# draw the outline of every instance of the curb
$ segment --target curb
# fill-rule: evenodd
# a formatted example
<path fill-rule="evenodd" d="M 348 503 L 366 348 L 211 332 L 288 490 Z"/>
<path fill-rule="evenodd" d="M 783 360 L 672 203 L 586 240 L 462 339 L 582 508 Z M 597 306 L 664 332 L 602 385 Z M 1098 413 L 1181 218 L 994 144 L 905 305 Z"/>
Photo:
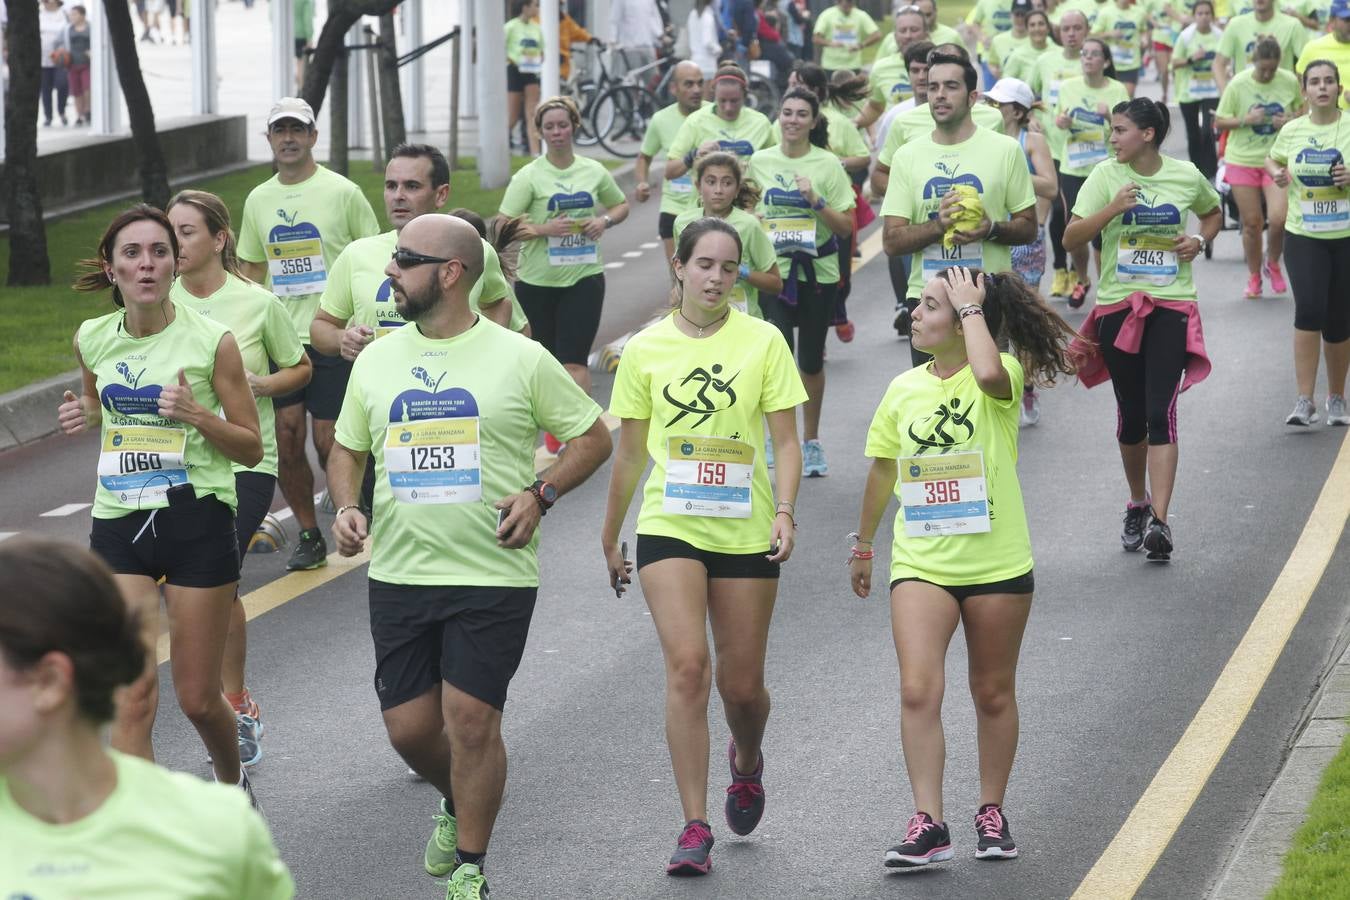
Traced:
<path fill-rule="evenodd" d="M 1306 818 L 1307 810 L 1319 786 L 1324 771 L 1337 754 L 1350 728 L 1350 647 L 1345 647 L 1322 680 L 1314 707 L 1290 751 L 1282 768 L 1235 847 L 1220 877 L 1207 896 L 1216 900 L 1262 900 L 1278 882 L 1283 871 L 1282 858 L 1292 845 L 1293 837 Z M 1348 631 L 1343 633 L 1342 644 L 1350 635 Z"/>
<path fill-rule="evenodd" d="M 57 431 L 56 410 L 66 389 L 78 394 L 81 389 L 81 373 L 76 370 L 58 375 L 0 396 L 0 450 L 5 450 L 40 439 Z"/>

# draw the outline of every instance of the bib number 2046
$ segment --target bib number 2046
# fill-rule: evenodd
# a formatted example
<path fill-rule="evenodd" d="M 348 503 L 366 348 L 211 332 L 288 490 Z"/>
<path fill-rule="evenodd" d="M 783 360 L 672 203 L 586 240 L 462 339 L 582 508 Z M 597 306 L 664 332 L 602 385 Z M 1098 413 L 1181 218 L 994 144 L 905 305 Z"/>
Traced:
<path fill-rule="evenodd" d="M 412 470 L 417 471 L 430 471 L 455 469 L 454 446 L 445 446 L 431 445 L 429 446 L 413 446 L 409 448 Z"/>

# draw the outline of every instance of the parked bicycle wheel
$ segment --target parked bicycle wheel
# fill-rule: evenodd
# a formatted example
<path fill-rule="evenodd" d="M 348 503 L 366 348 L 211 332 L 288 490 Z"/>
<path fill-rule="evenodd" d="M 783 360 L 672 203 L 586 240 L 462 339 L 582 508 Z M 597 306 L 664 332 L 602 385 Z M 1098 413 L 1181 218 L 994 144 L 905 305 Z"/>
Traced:
<path fill-rule="evenodd" d="M 771 79 L 757 74 L 751 73 L 748 77 L 749 84 L 746 99 L 746 106 L 761 112 L 772 120 L 776 119 L 780 97 L 779 91 Z"/>
<path fill-rule="evenodd" d="M 596 98 L 592 111 L 591 129 L 604 149 L 617 156 L 628 158 L 637 156 L 649 122 L 660 108 L 659 102 L 654 94 L 642 86 L 630 84 L 621 84 L 608 88 Z"/>
<path fill-rule="evenodd" d="M 574 98 L 577 104 L 580 116 L 581 124 L 574 137 L 575 144 L 583 146 L 594 146 L 597 142 L 597 137 L 592 125 L 592 113 L 598 91 L 596 83 L 587 79 L 577 82 Z"/>

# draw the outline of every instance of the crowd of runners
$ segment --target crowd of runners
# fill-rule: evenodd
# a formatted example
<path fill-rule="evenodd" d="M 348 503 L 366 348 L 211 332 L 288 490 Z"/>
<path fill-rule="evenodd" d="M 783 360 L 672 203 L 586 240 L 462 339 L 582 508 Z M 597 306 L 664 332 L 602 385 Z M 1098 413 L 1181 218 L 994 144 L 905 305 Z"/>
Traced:
<path fill-rule="evenodd" d="M 630 200 L 604 165 L 577 150 L 578 109 L 564 96 L 527 103 L 539 155 L 516 172 L 492 221 L 452 208 L 447 158 L 426 143 L 398 146 L 385 167 L 383 225 L 356 185 L 315 162 L 316 118 L 303 99 L 282 98 L 266 119 L 277 174 L 251 191 L 237 222 L 219 196 L 186 189 L 163 210 L 135 205 L 110 222 L 75 289 L 109 293 L 114 311 L 83 323 L 73 339 L 84 382 L 57 410 L 63 431 L 99 433 L 90 550 L 19 538 L 0 547 L 0 586 L 23 602 L 0 606 L 0 688 L 18 723 L 0 747 L 0 821 L 28 860 L 67 859 L 73 841 L 97 856 L 96 867 L 0 865 L 5 885 L 36 896 L 132 880 L 152 845 L 177 877 L 231 886 L 212 896 L 289 897 L 292 882 L 263 828 L 247 770 L 263 757 L 263 712 L 246 685 L 246 621 L 237 591 L 245 551 L 280 489 L 301 531 L 287 568 L 304 570 L 368 551 L 375 690 L 392 747 L 437 794 L 423 865 L 459 900 L 488 897 L 486 855 L 507 777 L 501 717 L 539 593 L 538 527 L 551 508 L 613 456 L 600 543 L 611 589 L 621 595 L 637 573 L 664 653 L 667 738 L 682 813 L 668 874 L 709 873 L 714 840 L 708 812 L 709 696 L 716 684 L 730 733 L 724 821 L 735 835 L 751 834 L 766 812 L 767 638 L 782 568 L 793 556 L 800 480 L 830 474 L 821 427 L 828 337 L 854 339 L 847 303 L 860 232 L 880 214 L 899 337 L 909 343 L 866 433 L 870 468 L 848 543 L 849 584 L 861 598 L 871 595 L 876 536 L 893 494 L 897 501 L 887 579 L 900 672 L 901 734 L 914 809 L 885 866 L 920 867 L 954 855 L 942 799 L 944 658 L 957 625 L 966 632 L 981 759 L 973 854 L 984 860 L 1018 856 L 1004 802 L 1018 739 L 1015 670 L 1036 581 L 1016 469 L 1019 430 L 1040 420 L 1039 385 L 1112 383 L 1126 491 L 1121 545 L 1164 563 L 1176 549 L 1168 518 L 1177 468 L 1177 395 L 1208 375 L 1197 276 L 1232 205 L 1250 275 L 1246 298 L 1293 290 L 1295 406 L 1288 425 L 1350 425 L 1343 392 L 1350 358 L 1350 90 L 1350 0 L 1289 14 L 1259 0 L 1247 11 L 1194 2 L 980 0 L 959 35 L 936 24 L 935 0 L 902 6 L 876 40 L 843 0 L 814 25 L 823 65 L 798 62 L 775 110 L 750 109 L 747 73 L 734 62 L 674 67 L 672 105 L 650 120 L 631 203 L 658 202 L 668 270 L 648 300 L 667 311 L 625 342 L 609 402 L 617 443 L 592 396 L 590 365 L 605 302 L 605 235 L 629 216 Z M 166 606 L 174 690 L 224 789 L 152 768 L 160 598 Z M 306 445 L 312 439 L 335 515 L 329 538 L 320 530 Z M 1169 88 L 1184 119 L 1190 162 L 1163 150 L 1172 123 Z M 619 533 L 641 483 L 633 554 Z M 1138 89 L 1152 65 L 1163 100 Z M 1314 395 L 1323 354 L 1327 389 L 1320 409 Z M 102 822 L 104 841 L 77 830 L 86 819 Z M 1064 317 L 1093 299 L 1091 310 L 1071 326 Z M 216 842 L 170 842 L 190 830 Z M 195 829 L 169 812 L 192 806 Z"/>

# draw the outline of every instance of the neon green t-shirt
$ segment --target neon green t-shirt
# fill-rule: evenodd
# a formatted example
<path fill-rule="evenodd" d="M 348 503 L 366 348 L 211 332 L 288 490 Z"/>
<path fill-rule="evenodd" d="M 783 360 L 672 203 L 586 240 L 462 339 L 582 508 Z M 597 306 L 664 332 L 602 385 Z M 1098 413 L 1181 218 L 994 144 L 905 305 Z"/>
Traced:
<path fill-rule="evenodd" d="M 1229 82 L 1220 99 L 1216 112 L 1219 117 L 1243 117 L 1255 104 L 1263 107 L 1267 113 L 1266 121 L 1256 125 L 1244 125 L 1230 131 L 1224 155 L 1227 163 L 1255 167 L 1262 166 L 1275 140 L 1277 130 L 1271 119 L 1278 114 L 1293 115 L 1302 107 L 1302 93 L 1298 77 L 1283 69 L 1277 69 L 1271 81 L 1263 84 L 1255 79 L 1255 70 L 1249 68 L 1239 73 Z"/>
<path fill-rule="evenodd" d="M 640 150 L 642 154 L 652 158 L 655 165 L 663 165 L 678 133 L 687 118 L 676 102 L 658 111 L 649 121 Z M 688 171 L 677 179 L 664 179 L 661 192 L 659 212 L 677 215 L 697 204 L 697 191 L 693 183 L 693 171 Z"/>
<path fill-rule="evenodd" d="M 538 21 L 522 21 L 520 17 L 513 17 L 505 23 L 506 56 L 509 62 L 515 65 L 522 74 L 541 74 L 543 64 L 545 40 L 541 26 Z"/>
<path fill-rule="evenodd" d="M 681 158 L 710 141 L 716 142 L 720 150 L 735 154 L 744 165 L 753 153 L 773 144 L 771 124 L 766 115 L 744 106 L 735 121 L 729 122 L 718 117 L 715 106 L 709 106 L 690 115 L 680 128 L 668 152 L 669 158 Z"/>
<path fill-rule="evenodd" d="M 1057 140 L 1054 111 L 1058 104 L 1061 87 L 1068 80 L 1082 77 L 1081 60 L 1076 57 L 1070 60 L 1064 57 L 1062 48 L 1053 47 L 1037 58 L 1030 72 L 1028 83 L 1034 93 L 1043 103 L 1043 108 L 1032 113 L 1041 124 L 1043 133 L 1047 136 L 1053 159 L 1062 162 L 1063 148 Z"/>
<path fill-rule="evenodd" d="M 821 66 L 827 70 L 848 69 L 860 69 L 863 64 L 861 43 L 879 30 L 874 20 L 864 11 L 856 7 L 847 14 L 843 13 L 836 4 L 820 12 L 813 29 L 813 34 L 823 36 L 828 40 L 844 43 L 849 47 L 823 47 L 821 53 Z"/>
<path fill-rule="evenodd" d="M 1177 32 L 1175 20 L 1169 17 L 1167 13 L 1173 6 L 1171 0 L 1152 0 L 1141 5 L 1147 15 L 1151 36 L 1153 41 L 1168 47 L 1174 47 Z"/>
<path fill-rule="evenodd" d="M 712 335 L 698 340 L 679 332 L 670 315 L 633 336 L 625 345 L 613 386 L 610 413 L 618 418 L 648 420 L 647 448 L 654 465 L 644 488 L 637 533 L 673 537 L 706 551 L 736 554 L 769 552 L 775 502 L 764 459 L 764 413 L 795 408 L 806 400 L 806 393 L 791 353 L 776 326 L 732 310 L 723 326 Z"/>
<path fill-rule="evenodd" d="M 957 145 L 940 145 L 927 135 L 901 147 L 892 161 L 890 180 L 881 211 L 883 216 L 903 217 L 913 224 L 935 219 L 943 196 L 954 187 L 967 186 L 978 192 L 986 215 L 994 223 L 1006 221 L 1011 214 L 1033 207 L 1035 200 L 1028 163 L 1018 140 L 978 127 L 970 137 Z M 913 253 L 907 294 L 910 298 L 919 298 L 925 282 L 951 266 L 977 267 L 994 274 L 1011 269 L 1011 246 L 999 243 L 983 241 L 945 250 L 941 240 Z"/>
<path fill-rule="evenodd" d="M 1094 33 L 1120 32 L 1120 36 L 1108 40 L 1114 66 L 1118 72 L 1126 73 L 1139 70 L 1142 62 L 1142 40 L 1148 26 L 1148 11 L 1134 4 L 1123 10 L 1113 3 L 1098 12 L 1093 28 Z"/>
<path fill-rule="evenodd" d="M 929 106 L 925 103 L 897 115 L 890 126 L 877 160 L 879 164 L 890 166 L 897 150 L 916 139 L 930 135 L 935 127 Z M 971 117 L 977 126 L 1001 134 L 1003 123 L 1002 114 L 995 108 L 981 102 L 971 108 Z"/>
<path fill-rule="evenodd" d="M 1062 19 L 1063 15 L 1071 10 L 1081 11 L 1087 18 L 1090 32 L 1095 30 L 1095 19 L 1104 10 L 1113 5 L 1111 0 L 1070 0 L 1071 2 L 1059 4 L 1049 15 L 1053 24 L 1058 25 Z"/>
<path fill-rule="evenodd" d="M 1264 23 L 1257 20 L 1254 13 L 1235 15 L 1224 29 L 1217 52 L 1231 60 L 1234 72 L 1240 72 L 1250 66 L 1250 56 L 1260 36 L 1271 36 L 1277 40 L 1281 48 L 1280 68 L 1293 72 L 1297 60 L 1307 42 L 1307 31 L 1299 20 L 1277 11 L 1270 20 Z"/>
<path fill-rule="evenodd" d="M 285 309 L 274 295 L 252 282 L 227 274 L 225 284 L 209 297 L 199 298 L 190 293 L 179 278 L 174 283 L 169 296 L 182 307 L 191 309 L 225 326 L 235 337 L 246 370 L 258 376 L 269 375 L 269 360 L 282 369 L 296 365 L 304 354 L 303 345 L 295 334 Z M 274 407 L 272 397 L 256 397 L 264 459 L 252 469 L 231 463 L 233 472 L 251 471 L 277 476 L 278 470 Z"/>
<path fill-rule="evenodd" d="M 1003 77 L 1016 78 L 1025 82 L 1031 87 L 1032 73 L 1037 61 L 1042 55 L 1052 52 L 1059 52 L 1061 48 L 1048 41 L 1045 47 L 1038 49 L 1028 41 L 1015 48 L 1004 63 L 1002 70 Z"/>
<path fill-rule="evenodd" d="M 557 169 L 542 155 L 513 174 L 502 201 L 501 213 L 509 217 L 525 214 L 529 223 L 537 225 L 559 217 L 586 221 L 623 202 L 626 198 L 612 176 L 600 162 L 575 154 L 572 164 L 567 169 Z M 598 241 L 593 241 L 581 232 L 579 224 L 573 233 L 563 237 L 541 237 L 524 242 L 519 258 L 518 280 L 534 286 L 565 287 L 604 270 Z"/>
<path fill-rule="evenodd" d="M 1012 0 L 978 0 L 965 19 L 966 23 L 980 26 L 985 36 L 989 37 L 994 33 L 1008 32 L 1012 26 L 1012 16 L 1011 12 Z"/>
<path fill-rule="evenodd" d="M 1290 233 L 1316 239 L 1337 239 L 1350 237 L 1350 188 L 1335 187 L 1330 176 L 1330 168 L 1338 163 L 1343 164 L 1350 151 L 1350 115 L 1339 111 L 1336 122 L 1317 126 L 1306 115 L 1291 121 L 1281 129 L 1269 154 L 1272 159 L 1288 168 L 1291 177 L 1286 227 Z"/>
<path fill-rule="evenodd" d="M 957 30 L 945 24 L 937 23 L 934 28 L 927 38 L 935 47 L 944 44 L 953 43 L 964 47 L 964 42 Z"/>
<path fill-rule="evenodd" d="M 353 242 L 338 256 L 318 309 L 350 325 L 363 325 L 373 328 L 377 339 L 404 325 L 404 320 L 397 310 L 389 279 L 384 273 L 397 243 L 397 230 L 390 231 Z M 513 301 L 510 329 L 519 332 L 528 322 L 502 272 L 498 255 L 492 245 L 483 239 L 484 271 L 469 295 L 470 308 L 481 312 L 482 297 L 497 301 L 507 297 Z"/>
<path fill-rule="evenodd" d="M 1195 300 L 1197 296 L 1192 277 L 1192 263 L 1181 261 L 1173 249 L 1173 239 L 1187 234 L 1188 210 L 1202 216 L 1216 209 L 1220 200 L 1213 186 L 1193 164 L 1164 155 L 1158 173 L 1146 176 L 1112 159 L 1094 168 L 1080 190 L 1072 214 L 1085 219 L 1108 205 L 1123 186 L 1133 181 L 1141 187 L 1140 203 L 1124 215 L 1111 220 L 1102 233 L 1101 269 L 1096 303 L 1107 306 L 1141 290 L 1158 299 Z"/>
<path fill-rule="evenodd" d="M 425 337 L 414 323 L 366 347 L 355 361 L 336 428 L 336 440 L 352 451 L 373 453 L 375 465 L 374 522 L 370 578 L 395 584 L 529 587 L 538 585 L 537 535 L 521 550 L 499 548 L 495 535 L 497 520 L 495 503 L 535 482 L 534 456 L 538 430 L 546 430 L 565 442 L 588 431 L 601 411 L 543 346 L 480 317 L 474 326 L 453 338 L 436 340 Z"/>
<path fill-rule="evenodd" d="M 827 105 L 822 108 L 828 125 L 827 138 L 829 151 L 841 160 L 851 157 L 870 157 L 870 150 L 856 125 L 850 117 L 833 105 Z M 775 120 L 771 129 L 772 142 L 770 146 L 780 144 L 782 139 L 780 124 Z"/>
<path fill-rule="evenodd" d="M 1222 34 L 1216 27 L 1206 35 L 1193 28 L 1187 28 L 1179 34 L 1174 45 L 1175 58 L 1188 58 L 1198 50 L 1203 50 L 1205 55 L 1201 60 L 1192 62 L 1186 66 L 1173 70 L 1177 93 L 1176 98 L 1178 102 L 1196 102 L 1219 97 L 1217 82 L 1213 73 L 1213 63 Z"/>
<path fill-rule="evenodd" d="M 901 53 L 880 58 L 870 71 L 870 100 L 888 109 L 914 95 L 909 77 L 907 66 Z"/>
<path fill-rule="evenodd" d="M 312 176 L 301 183 L 284 185 L 275 176 L 252 190 L 246 199 L 240 229 L 237 252 L 240 259 L 254 263 L 266 263 L 268 272 L 264 285 L 285 304 L 301 343 L 309 343 L 309 328 L 327 281 L 328 273 L 341 250 L 353 240 L 379 233 L 379 225 L 372 208 L 356 184 L 320 165 Z"/>
<path fill-rule="evenodd" d="M 1114 79 L 1107 78 L 1100 88 L 1091 88 L 1083 77 L 1066 80 L 1060 88 L 1058 103 L 1055 110 L 1056 116 L 1063 114 L 1070 118 L 1070 125 L 1067 130 L 1056 127 L 1050 133 L 1051 147 L 1059 147 L 1062 173 L 1084 178 L 1093 167 L 1108 158 L 1111 123 L 1111 110 L 1119 103 L 1128 101 L 1128 94 L 1124 86 Z M 1103 104 L 1107 111 L 1104 115 L 1097 108 Z"/>
<path fill-rule="evenodd" d="M 812 209 L 797 188 L 795 177 L 800 174 L 809 179 L 815 192 L 830 208 L 842 213 L 854 209 L 856 201 L 851 182 L 838 158 L 828 150 L 813 146 L 803 157 L 788 158 L 780 146 L 773 146 L 757 152 L 751 159 L 748 173 L 764 191 L 757 210 L 778 256 L 780 275 L 786 279 L 791 269 L 791 255 L 798 251 L 814 257 L 815 278 L 818 284 L 833 284 L 839 281 L 838 259 L 835 252 L 818 253 L 834 236 L 818 211 Z M 798 280 L 805 280 L 805 274 L 799 270 Z"/>
<path fill-rule="evenodd" d="M 747 266 L 751 272 L 765 272 L 776 271 L 778 262 L 773 245 L 757 216 L 733 206 L 725 220 L 735 228 L 741 240 L 742 248 L 741 263 Z M 763 318 L 758 301 L 758 293 L 746 280 L 738 279 L 729 298 L 732 305 L 755 318 Z M 682 232 L 690 224 L 706 215 L 700 206 L 680 214 L 673 224 L 673 234 L 677 247 Z"/>
<path fill-rule="evenodd" d="M 1335 64 L 1340 74 L 1342 85 L 1340 103 L 1341 109 L 1350 109 L 1350 104 L 1345 97 L 1345 89 L 1350 86 L 1350 44 L 1339 41 L 1334 34 L 1328 33 L 1307 43 L 1297 61 L 1296 70 L 1300 75 L 1310 62 L 1320 59 L 1327 59 Z"/>
<path fill-rule="evenodd" d="M 198 498 L 213 494 L 233 509 L 237 504 L 231 462 L 196 429 L 159 415 L 157 402 L 163 385 L 178 385 L 178 372 L 182 368 L 197 403 L 216 414 L 222 407 L 212 385 L 218 345 L 227 332 L 226 327 L 170 299 L 176 315 L 161 332 L 141 338 L 130 337 L 123 324 L 125 312 L 121 310 L 82 323 L 77 333 L 79 355 L 96 380 L 102 415 L 97 485 L 92 517 L 112 520 L 139 510 L 167 507 L 166 490 L 173 485 L 190 482 Z"/>
<path fill-rule="evenodd" d="M 1006 66 L 1012 55 L 1020 48 L 1029 45 L 1029 39 L 1027 35 L 1016 36 L 1012 30 L 998 32 L 991 40 L 991 47 L 993 58 L 997 63 L 1002 77 L 1007 77 Z"/>
<path fill-rule="evenodd" d="M 187 774 L 165 770 L 148 761 L 107 750 L 115 766 L 117 783 L 109 797 L 93 812 L 70 824 L 53 824 L 34 817 L 16 803 L 4 776 L 0 780 L 0 881 L 8 898 L 137 898 L 141 900 L 178 900 L 188 897 L 210 900 L 288 900 L 295 895 L 291 875 L 281 860 L 263 819 L 252 809 L 244 792 L 237 787 L 207 782 Z"/>
<path fill-rule="evenodd" d="M 942 499 L 965 506 L 966 514 L 988 511 L 988 531 L 933 535 L 921 527 L 927 518 L 959 510 L 926 507 L 919 501 L 896 512 L 889 579 L 918 578 L 942 585 L 955 586 L 1001 581 L 1021 576 L 1033 568 L 1028 528 L 1016 468 L 1018 456 L 1018 411 L 1024 384 L 1023 368 L 1012 355 L 1000 354 L 1012 384 L 1009 399 L 996 400 L 981 391 L 969 366 L 943 381 L 924 366 L 907 370 L 891 381 L 871 422 L 865 444 L 866 457 L 899 461 L 895 494 L 904 504 L 904 486 L 935 460 L 952 457 L 948 464 L 967 463 L 955 472 L 983 479 L 985 503 L 972 499 L 979 485 L 963 479 L 956 487 L 965 489 L 963 498 L 951 496 L 950 480 L 935 483 L 944 489 Z"/>

